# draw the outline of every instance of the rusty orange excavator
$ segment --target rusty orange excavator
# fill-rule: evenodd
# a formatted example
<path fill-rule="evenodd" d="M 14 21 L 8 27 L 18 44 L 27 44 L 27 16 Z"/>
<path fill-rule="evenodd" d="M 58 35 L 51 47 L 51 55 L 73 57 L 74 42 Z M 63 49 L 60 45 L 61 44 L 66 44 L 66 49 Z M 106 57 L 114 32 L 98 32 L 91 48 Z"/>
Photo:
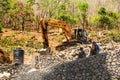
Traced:
<path fill-rule="evenodd" d="M 53 19 L 48 20 L 50 21 L 45 21 L 44 17 L 43 19 L 42 17 L 40 21 L 42 30 L 43 46 L 44 48 L 48 48 L 49 46 L 48 35 L 47 31 L 49 30 L 47 29 L 49 25 L 50 26 L 60 28 L 65 32 L 65 36 L 67 40 L 68 41 L 69 41 L 72 35 L 72 32 L 70 26 L 66 23 L 65 22 Z"/>

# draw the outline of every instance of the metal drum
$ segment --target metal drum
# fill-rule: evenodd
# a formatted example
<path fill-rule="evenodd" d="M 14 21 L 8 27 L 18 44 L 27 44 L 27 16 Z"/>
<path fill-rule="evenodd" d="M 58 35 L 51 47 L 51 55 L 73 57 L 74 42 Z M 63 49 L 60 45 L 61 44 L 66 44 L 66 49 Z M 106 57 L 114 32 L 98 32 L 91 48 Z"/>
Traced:
<path fill-rule="evenodd" d="M 13 50 L 13 62 L 16 64 L 23 64 L 24 62 L 24 50 L 23 50 L 20 48 L 15 48 L 17 49 Z"/>

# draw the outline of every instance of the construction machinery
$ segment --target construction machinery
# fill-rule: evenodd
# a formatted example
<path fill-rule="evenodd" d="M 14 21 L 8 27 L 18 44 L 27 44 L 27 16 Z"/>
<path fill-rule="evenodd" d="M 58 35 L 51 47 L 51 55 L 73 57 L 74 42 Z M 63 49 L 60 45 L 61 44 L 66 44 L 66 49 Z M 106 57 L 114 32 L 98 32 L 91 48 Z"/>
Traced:
<path fill-rule="evenodd" d="M 60 28 L 64 31 L 65 34 L 64 34 L 67 41 L 70 41 L 70 39 L 77 39 L 77 41 L 81 43 L 82 41 L 82 43 L 86 42 L 87 39 L 85 35 L 84 37 L 84 33 L 86 33 L 86 31 L 82 29 L 71 29 L 71 28 L 68 24 L 63 21 L 56 20 L 54 19 L 50 19 L 49 21 L 45 21 L 44 17 L 43 19 L 42 17 L 40 21 L 41 24 L 42 32 L 43 44 L 44 48 L 48 48 L 49 47 L 48 36 L 48 32 L 47 34 L 48 28 L 47 30 L 48 26 Z"/>
<path fill-rule="evenodd" d="M 60 28 L 65 32 L 65 36 L 68 42 L 70 39 L 72 34 L 70 26 L 66 23 L 62 21 L 60 21 L 53 19 L 48 20 L 50 21 L 45 21 L 44 18 L 41 18 L 40 22 L 41 24 L 42 33 L 43 43 L 44 48 L 48 48 L 49 47 L 48 36 L 48 32 L 47 34 L 48 29 L 48 25 L 49 26 Z"/>

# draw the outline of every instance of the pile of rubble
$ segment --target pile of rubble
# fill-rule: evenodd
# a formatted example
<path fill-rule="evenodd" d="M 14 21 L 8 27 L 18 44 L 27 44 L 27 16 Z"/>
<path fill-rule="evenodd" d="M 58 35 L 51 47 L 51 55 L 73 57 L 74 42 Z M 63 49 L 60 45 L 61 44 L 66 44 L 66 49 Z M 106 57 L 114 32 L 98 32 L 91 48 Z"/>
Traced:
<path fill-rule="evenodd" d="M 106 53 L 102 53 L 94 56 L 91 56 L 87 58 L 80 59 L 65 63 L 64 64 L 55 66 L 54 70 L 51 72 L 47 74 L 43 77 L 43 80 L 120 80 L 120 48 L 119 50 L 111 51 Z"/>
<path fill-rule="evenodd" d="M 28 66 L 23 66 L 23 67 L 18 74 L 15 74 L 11 80 L 119 80 L 120 78 L 120 44 L 118 43 L 114 43 L 114 50 L 113 47 L 112 48 L 111 44 L 103 45 L 99 44 L 101 49 L 100 54 L 98 54 L 94 56 L 89 56 L 90 47 L 88 47 L 92 45 L 82 45 L 78 44 L 75 46 L 69 47 L 65 50 L 61 51 L 54 55 L 40 55 L 37 60 L 32 64 Z M 84 51 L 85 51 L 87 55 L 86 58 L 79 58 L 75 55 L 79 54 L 79 51 L 80 47 L 84 47 Z"/>
<path fill-rule="evenodd" d="M 57 56 L 66 61 L 72 61 L 78 59 L 78 55 L 80 51 L 80 47 L 84 47 L 83 48 L 86 54 L 86 57 L 89 57 L 90 55 L 91 44 L 86 44 L 80 45 L 82 44 L 77 44 L 77 45 L 70 47 L 69 47 L 66 49 L 62 51 L 58 52 L 56 56 Z M 119 51 L 120 47 L 120 44 L 119 43 L 115 43 L 114 41 L 114 48 L 113 45 L 111 43 L 107 44 L 103 44 L 99 43 L 98 44 L 100 47 L 100 54 L 105 52 L 109 52 L 107 51 L 111 52 L 113 50 L 117 50 L 118 49 Z"/>

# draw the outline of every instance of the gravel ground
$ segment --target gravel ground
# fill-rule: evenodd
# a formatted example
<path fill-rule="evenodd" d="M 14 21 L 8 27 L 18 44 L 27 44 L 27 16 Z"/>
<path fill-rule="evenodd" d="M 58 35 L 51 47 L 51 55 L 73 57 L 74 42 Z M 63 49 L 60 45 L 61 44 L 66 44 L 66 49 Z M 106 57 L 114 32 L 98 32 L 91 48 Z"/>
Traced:
<path fill-rule="evenodd" d="M 13 80 L 120 80 L 120 44 L 115 43 L 115 48 L 113 51 L 112 48 L 108 45 L 103 45 L 101 49 L 101 53 L 94 56 L 87 56 L 86 58 L 82 58 L 78 59 L 75 55 L 79 53 L 79 49 L 80 47 L 79 45 L 70 47 L 63 51 L 60 51 L 58 54 L 54 55 L 43 55 L 39 56 L 39 60 L 37 64 L 37 70 L 33 64 L 28 66 L 23 66 L 23 67 L 20 72 L 20 73 L 13 76 L 14 78 L 10 79 Z M 86 45 L 83 45 L 84 49 L 89 51 L 90 48 Z"/>

